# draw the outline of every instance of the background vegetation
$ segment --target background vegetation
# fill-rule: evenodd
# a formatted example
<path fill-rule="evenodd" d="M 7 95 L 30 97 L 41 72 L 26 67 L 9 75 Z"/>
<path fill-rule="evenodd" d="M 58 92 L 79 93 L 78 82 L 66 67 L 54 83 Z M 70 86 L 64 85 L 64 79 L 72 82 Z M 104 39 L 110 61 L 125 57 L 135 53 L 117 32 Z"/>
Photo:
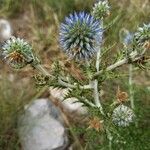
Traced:
<path fill-rule="evenodd" d="M 63 61 L 65 57 L 61 52 L 58 42 L 59 23 L 71 12 L 83 10 L 90 11 L 94 3 L 94 0 L 70 0 L 0 0 L 0 18 L 8 19 L 12 24 L 14 35 L 21 37 L 29 41 L 34 47 L 35 51 L 42 61 L 45 66 L 49 69 L 53 60 L 58 59 Z M 37 89 L 35 85 L 32 77 L 34 73 L 29 66 L 24 70 L 15 72 L 1 62 L 0 63 L 0 134 L 0 150 L 17 150 L 21 149 L 17 133 L 17 119 L 23 109 L 22 108 L 25 104 L 34 99 L 43 95 L 44 97 L 42 89 Z M 115 51 L 122 48 L 122 44 L 118 44 L 120 40 L 119 37 L 120 30 L 123 28 L 127 29 L 132 32 L 139 26 L 150 21 L 150 4 L 149 0 L 111 0 L 111 13 L 106 22 L 107 23 L 118 15 L 118 19 L 115 25 L 106 32 L 106 37 L 104 41 L 104 45 L 114 45 L 109 58 L 113 58 L 113 51 Z M 124 138 L 128 139 L 127 143 L 116 143 L 114 150 L 119 150 L 122 144 L 125 150 L 146 150 L 150 149 L 149 140 L 150 133 L 149 126 L 150 126 L 149 119 L 149 105 L 150 81 L 148 80 L 150 76 L 150 72 L 142 71 L 136 71 L 134 81 L 135 99 L 137 107 L 137 112 L 141 123 L 139 128 L 134 127 L 134 131 L 132 128 L 130 130 L 126 129 L 121 133 Z M 104 89 L 106 97 L 106 102 L 107 100 L 109 105 L 109 99 L 114 98 L 118 84 L 123 89 L 127 89 L 127 77 L 123 76 L 120 80 L 115 81 L 109 80 L 109 84 L 104 85 Z M 93 132 L 88 132 L 84 137 L 85 140 L 83 144 L 90 144 L 89 148 L 93 150 L 103 148 L 94 144 L 98 134 Z M 79 138 L 86 130 L 80 126 L 80 128 L 74 128 Z M 107 142 L 103 149 L 107 150 Z M 123 73 L 127 68 L 123 68 Z"/>

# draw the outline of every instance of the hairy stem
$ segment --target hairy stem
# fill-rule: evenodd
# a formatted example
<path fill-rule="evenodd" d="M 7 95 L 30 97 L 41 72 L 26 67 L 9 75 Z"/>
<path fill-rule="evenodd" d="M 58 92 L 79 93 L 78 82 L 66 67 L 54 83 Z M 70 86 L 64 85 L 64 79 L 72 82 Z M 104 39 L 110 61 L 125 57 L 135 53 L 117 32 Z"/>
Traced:
<path fill-rule="evenodd" d="M 93 86 L 93 90 L 94 94 L 95 105 L 100 108 L 101 115 L 102 113 L 104 116 L 104 113 L 102 105 L 100 99 L 99 89 L 98 86 L 99 88 L 98 81 L 97 79 L 96 79 L 92 81 Z M 101 60 L 101 49 L 99 45 L 97 48 L 98 49 L 96 61 L 95 67 L 96 67 L 97 72 L 99 72 Z M 103 21 L 101 22 L 103 23 Z M 103 24 L 101 25 L 103 26 Z"/>
<path fill-rule="evenodd" d="M 92 82 L 93 86 L 93 90 L 94 94 L 95 105 L 100 109 L 101 114 L 105 115 L 104 114 L 103 109 L 100 101 L 98 87 L 98 81 L 97 80 L 93 80 Z"/>
<path fill-rule="evenodd" d="M 101 53 L 100 47 L 97 53 L 96 66 L 96 68 L 97 72 L 98 72 L 100 68 L 100 64 L 101 60 L 100 61 Z"/>
<path fill-rule="evenodd" d="M 129 88 L 130 100 L 131 108 L 134 109 L 134 97 L 133 84 L 133 67 L 131 63 L 129 66 Z"/>
<path fill-rule="evenodd" d="M 58 82 L 59 84 L 65 87 L 73 89 L 77 88 L 77 85 L 73 84 L 68 84 L 70 83 L 64 82 L 63 79 L 62 81 L 60 77 L 58 80 Z M 79 88 L 82 89 L 91 89 L 92 87 L 90 84 L 89 85 L 85 85 L 81 86 L 79 84 Z"/>
<path fill-rule="evenodd" d="M 39 65 L 35 65 L 34 68 L 38 70 L 40 72 L 45 76 L 54 77 L 45 69 L 44 69 L 42 65 L 38 64 Z M 59 77 L 58 82 L 59 84 L 67 88 L 69 88 L 73 89 L 77 88 L 77 85 L 68 83 L 64 81 L 60 78 Z M 88 85 L 80 86 L 78 87 L 81 89 L 92 89 L 92 87 L 89 83 Z"/>
<path fill-rule="evenodd" d="M 97 72 L 98 72 L 100 68 L 101 58 L 101 45 L 100 45 L 96 48 L 98 49 L 96 61 L 96 68 Z M 103 29 L 103 16 L 101 19 L 101 26 Z"/>
<path fill-rule="evenodd" d="M 129 59 L 127 58 L 123 58 L 125 59 L 120 60 L 113 64 L 107 67 L 105 70 L 108 71 L 114 70 L 116 68 L 128 63 Z M 137 52 L 135 51 L 131 53 L 130 56 L 131 61 L 134 62 L 140 59 L 141 59 L 142 55 L 139 56 Z M 93 79 L 94 78 L 99 75 L 104 71 L 102 70 L 101 70 L 97 72 L 93 75 Z"/>

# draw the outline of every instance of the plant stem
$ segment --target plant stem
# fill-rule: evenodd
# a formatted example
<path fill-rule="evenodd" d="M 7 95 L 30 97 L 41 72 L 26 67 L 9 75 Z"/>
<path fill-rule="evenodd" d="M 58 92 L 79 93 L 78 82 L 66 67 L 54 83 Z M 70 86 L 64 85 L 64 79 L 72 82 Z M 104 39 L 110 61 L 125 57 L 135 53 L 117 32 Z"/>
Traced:
<path fill-rule="evenodd" d="M 100 68 L 100 64 L 101 60 L 100 61 L 101 53 L 100 47 L 97 53 L 96 66 L 96 68 L 97 72 L 98 72 Z"/>
<path fill-rule="evenodd" d="M 62 81 L 60 77 L 58 80 L 58 83 L 65 87 L 73 89 L 77 88 L 77 86 L 73 84 L 68 84 L 70 83 L 64 82 L 63 79 Z M 89 84 L 87 85 L 80 86 L 79 84 L 79 88 L 82 89 L 92 89 L 92 86 Z"/>
<path fill-rule="evenodd" d="M 35 65 L 34 68 L 38 70 L 40 72 L 45 76 L 54 77 L 45 69 L 44 69 L 42 65 L 38 64 L 39 65 Z M 75 89 L 77 86 L 74 84 L 72 84 L 62 81 L 61 77 L 60 79 L 59 77 L 58 82 L 59 84 L 67 88 Z M 80 89 L 92 89 L 92 87 L 89 83 L 88 85 L 79 86 Z"/>
<path fill-rule="evenodd" d="M 129 88 L 130 100 L 131 108 L 134 109 L 134 97 L 133 84 L 133 67 L 131 63 L 129 66 Z"/>
<path fill-rule="evenodd" d="M 110 71 L 115 69 L 116 68 L 128 63 L 129 62 L 129 58 L 125 58 L 121 60 L 120 60 L 113 64 L 109 66 L 105 69 L 105 71 Z M 141 59 L 145 53 L 146 53 L 147 49 L 144 49 L 142 53 L 140 54 L 136 51 L 134 51 L 129 55 L 132 62 L 134 62 Z M 97 72 L 93 75 L 93 79 L 94 78 L 104 72 L 103 71 L 103 70 L 101 70 Z"/>
<path fill-rule="evenodd" d="M 113 138 L 110 131 L 108 130 L 110 129 L 106 129 L 107 139 L 108 137 L 109 143 L 109 150 L 112 150 L 112 140 Z"/>
<path fill-rule="evenodd" d="M 41 72 L 44 76 L 51 76 L 46 69 L 43 68 L 42 65 L 38 64 L 34 66 L 35 68 L 36 69 Z"/>
<path fill-rule="evenodd" d="M 99 98 L 98 83 L 98 80 L 94 80 L 93 82 L 92 80 L 93 85 L 94 95 L 95 105 L 99 108 L 100 108 L 101 115 L 102 113 L 104 115 L 103 109 Z"/>
<path fill-rule="evenodd" d="M 96 64 L 96 68 L 97 72 L 98 72 L 100 68 L 101 58 L 101 45 L 99 45 L 98 47 L 97 45 L 98 52 L 97 53 Z M 101 19 L 101 28 L 103 28 L 103 16 Z"/>
<path fill-rule="evenodd" d="M 101 115 L 102 113 L 104 116 L 104 112 L 100 101 L 99 89 L 98 86 L 99 88 L 98 81 L 97 79 L 96 79 L 92 81 L 93 86 L 94 94 L 95 105 L 100 108 Z M 95 67 L 96 67 L 97 72 L 99 72 L 101 60 L 100 57 L 101 59 L 101 49 L 99 45 L 97 48 L 98 49 L 96 61 Z"/>
<path fill-rule="evenodd" d="M 113 64 L 109 66 L 104 70 L 109 71 L 110 71 L 116 68 L 128 63 L 128 58 L 123 58 L 125 59 L 120 60 Z M 143 55 L 138 56 L 138 53 L 135 51 L 130 54 L 130 59 L 131 57 L 132 62 L 139 60 L 142 56 Z M 99 75 L 104 71 L 102 70 L 101 70 L 97 72 L 93 75 L 93 79 L 94 78 Z"/>

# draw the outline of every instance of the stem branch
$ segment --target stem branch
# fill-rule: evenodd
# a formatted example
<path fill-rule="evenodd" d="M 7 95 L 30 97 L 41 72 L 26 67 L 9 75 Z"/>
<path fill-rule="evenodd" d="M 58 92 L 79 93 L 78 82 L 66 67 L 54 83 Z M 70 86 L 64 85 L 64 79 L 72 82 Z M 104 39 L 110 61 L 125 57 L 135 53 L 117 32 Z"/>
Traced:
<path fill-rule="evenodd" d="M 35 65 L 34 68 L 41 72 L 44 76 L 54 77 L 52 75 L 48 73 L 49 72 L 45 69 L 44 69 L 42 65 L 38 64 L 39 65 Z M 77 85 L 75 85 L 65 82 L 60 78 L 59 77 L 58 82 L 59 84 L 67 88 L 69 88 L 73 89 L 77 88 Z M 92 87 L 89 83 L 88 85 L 81 86 L 80 84 L 79 88 L 82 89 L 92 89 Z"/>
<path fill-rule="evenodd" d="M 103 109 L 99 98 L 98 84 L 98 82 L 99 81 L 96 80 L 92 81 L 93 85 L 94 95 L 95 104 L 99 109 L 100 107 L 100 112 L 104 115 Z"/>
<path fill-rule="evenodd" d="M 131 108 L 134 109 L 134 97 L 133 84 L 133 67 L 131 63 L 129 66 L 129 88 L 130 100 Z"/>
<path fill-rule="evenodd" d="M 120 60 L 115 63 L 111 65 L 106 68 L 106 71 L 110 71 L 115 69 L 116 68 L 128 63 L 129 59 L 127 58 L 123 58 L 125 59 Z M 140 59 L 143 55 L 138 56 L 138 53 L 135 51 L 130 54 L 130 58 L 132 61 L 133 62 L 134 62 Z M 93 79 L 94 78 L 99 75 L 104 71 L 102 70 L 101 70 L 97 72 L 93 75 Z"/>

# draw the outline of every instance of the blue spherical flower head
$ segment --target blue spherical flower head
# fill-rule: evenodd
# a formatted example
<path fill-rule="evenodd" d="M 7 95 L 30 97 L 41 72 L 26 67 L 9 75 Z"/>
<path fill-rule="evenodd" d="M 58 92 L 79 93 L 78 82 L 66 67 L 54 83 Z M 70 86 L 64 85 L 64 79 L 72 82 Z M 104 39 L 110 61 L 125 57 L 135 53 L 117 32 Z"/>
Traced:
<path fill-rule="evenodd" d="M 100 21 L 95 19 L 94 17 L 89 14 L 83 12 L 79 12 L 79 13 L 70 14 L 69 17 L 66 17 L 64 23 L 61 24 L 60 31 L 60 44 L 62 48 L 67 55 L 72 58 L 74 58 L 77 60 L 88 59 L 92 57 L 98 50 L 99 49 L 102 42 L 102 38 L 103 30 L 101 26 L 101 22 Z"/>
<path fill-rule="evenodd" d="M 125 36 L 125 37 L 123 41 L 124 44 L 126 45 L 130 45 L 132 42 L 133 38 L 133 34 L 128 32 Z"/>

